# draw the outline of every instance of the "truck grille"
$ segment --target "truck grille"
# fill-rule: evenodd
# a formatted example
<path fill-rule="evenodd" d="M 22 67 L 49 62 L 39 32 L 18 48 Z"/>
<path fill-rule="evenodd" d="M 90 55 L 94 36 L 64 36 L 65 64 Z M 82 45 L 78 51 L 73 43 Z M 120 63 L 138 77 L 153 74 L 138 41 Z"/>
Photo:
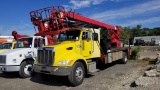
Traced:
<path fill-rule="evenodd" d="M 6 56 L 4 55 L 0 55 L 0 63 L 5 64 L 6 62 Z"/>
<path fill-rule="evenodd" d="M 47 49 L 43 49 L 45 50 L 38 50 L 38 63 L 42 65 L 46 65 L 51 66 L 53 64 L 54 60 L 54 54 L 53 50 Z"/>

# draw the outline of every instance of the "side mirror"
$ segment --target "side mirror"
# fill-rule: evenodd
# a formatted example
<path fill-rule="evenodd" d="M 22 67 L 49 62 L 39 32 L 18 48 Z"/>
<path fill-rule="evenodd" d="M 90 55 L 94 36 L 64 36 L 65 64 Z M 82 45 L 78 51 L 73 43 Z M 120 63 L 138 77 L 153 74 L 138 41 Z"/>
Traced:
<path fill-rule="evenodd" d="M 92 30 L 91 32 L 90 28 L 87 32 L 87 41 L 90 41 L 91 39 Z"/>
<path fill-rule="evenodd" d="M 43 39 L 40 39 L 39 44 L 40 47 L 43 47 L 44 46 L 43 41 Z"/>

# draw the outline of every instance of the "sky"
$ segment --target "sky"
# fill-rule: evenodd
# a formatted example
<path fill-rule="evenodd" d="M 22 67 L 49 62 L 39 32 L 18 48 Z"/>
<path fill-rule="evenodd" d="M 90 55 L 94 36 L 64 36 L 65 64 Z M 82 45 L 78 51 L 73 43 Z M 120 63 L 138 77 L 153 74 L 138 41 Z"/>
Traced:
<path fill-rule="evenodd" d="M 139 24 L 142 25 L 142 28 L 147 27 L 145 28 L 149 28 L 160 27 L 160 0 L 1 0 L 0 5 L 0 34 L 3 35 L 11 35 L 12 30 L 16 30 L 18 33 L 31 36 L 35 34 L 34 26 L 33 25 L 30 19 L 30 17 L 29 13 L 32 11 L 51 6 L 64 6 L 66 10 L 71 10 L 69 9 L 75 10 L 75 12 L 90 18 L 115 26 L 132 27 L 134 27 Z"/>

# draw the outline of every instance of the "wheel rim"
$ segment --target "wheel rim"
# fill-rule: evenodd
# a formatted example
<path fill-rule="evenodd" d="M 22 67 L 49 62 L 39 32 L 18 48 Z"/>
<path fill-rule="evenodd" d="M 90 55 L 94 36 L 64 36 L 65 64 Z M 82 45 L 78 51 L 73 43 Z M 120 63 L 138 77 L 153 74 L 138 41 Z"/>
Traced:
<path fill-rule="evenodd" d="M 76 78 L 76 80 L 81 81 L 83 77 L 83 71 L 81 67 L 78 67 L 76 70 L 75 74 Z"/>
<path fill-rule="evenodd" d="M 126 55 L 124 59 L 126 63 L 127 60 L 127 56 Z"/>
<path fill-rule="evenodd" d="M 29 76 L 31 75 L 32 67 L 33 65 L 31 64 L 27 64 L 24 68 L 24 73 Z"/>

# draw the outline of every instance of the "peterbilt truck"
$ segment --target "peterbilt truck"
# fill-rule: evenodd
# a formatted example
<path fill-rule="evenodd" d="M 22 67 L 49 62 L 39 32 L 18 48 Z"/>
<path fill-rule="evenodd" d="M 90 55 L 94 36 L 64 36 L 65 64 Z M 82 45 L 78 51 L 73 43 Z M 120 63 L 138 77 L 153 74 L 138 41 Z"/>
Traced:
<path fill-rule="evenodd" d="M 60 32 L 57 41 L 57 43 L 53 45 L 50 45 L 38 48 L 37 56 L 38 56 L 34 63 L 34 71 L 38 74 L 43 78 L 47 77 L 47 75 L 67 76 L 69 81 L 71 85 L 76 86 L 80 85 L 83 81 L 84 78 L 86 74 L 91 74 L 97 71 L 98 71 L 98 65 L 102 65 L 104 64 L 111 63 L 118 60 L 122 63 L 127 63 L 127 61 L 130 55 L 130 48 L 128 47 L 123 47 L 122 43 L 120 41 L 120 30 L 119 26 L 114 26 L 83 16 L 72 11 L 65 11 L 64 7 L 62 6 L 51 6 L 53 7 L 49 7 L 37 10 L 30 12 L 30 14 L 32 21 L 35 26 L 38 26 L 38 30 L 42 32 L 37 33 L 38 35 L 53 34 Z M 42 26 L 46 26 L 45 28 L 41 28 Z"/>

